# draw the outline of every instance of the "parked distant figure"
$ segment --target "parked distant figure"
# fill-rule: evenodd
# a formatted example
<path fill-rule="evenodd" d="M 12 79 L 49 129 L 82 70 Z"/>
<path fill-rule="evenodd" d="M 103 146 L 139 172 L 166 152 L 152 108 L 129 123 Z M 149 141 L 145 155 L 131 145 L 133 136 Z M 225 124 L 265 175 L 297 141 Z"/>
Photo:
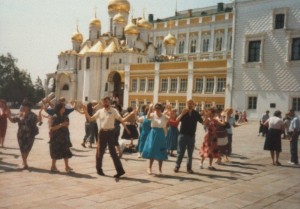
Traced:
<path fill-rule="evenodd" d="M 236 122 L 240 121 L 239 120 L 239 114 L 238 110 L 235 110 L 235 115 L 234 113 L 235 121 Z"/>
<path fill-rule="evenodd" d="M 290 139 L 289 133 L 289 129 L 291 121 L 291 119 L 290 112 L 288 112 L 283 119 L 285 128 L 283 132 L 283 139 L 287 139 L 286 138 Z"/>
<path fill-rule="evenodd" d="M 261 133 L 263 137 L 264 136 L 267 134 L 268 129 L 269 128 L 264 125 L 264 124 L 269 118 L 269 110 L 267 110 L 260 119 L 259 123 L 260 123 L 258 136 L 260 136 Z"/>

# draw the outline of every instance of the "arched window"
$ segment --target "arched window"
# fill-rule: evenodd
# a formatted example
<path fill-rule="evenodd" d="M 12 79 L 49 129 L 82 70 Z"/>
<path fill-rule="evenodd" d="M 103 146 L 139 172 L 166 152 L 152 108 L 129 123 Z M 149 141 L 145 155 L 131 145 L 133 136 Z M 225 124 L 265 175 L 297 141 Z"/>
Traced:
<path fill-rule="evenodd" d="M 90 69 L 90 57 L 87 57 L 86 60 L 86 69 Z"/>
<path fill-rule="evenodd" d="M 162 44 L 160 42 L 157 46 L 157 53 L 160 54 L 162 53 Z"/>
<path fill-rule="evenodd" d="M 106 62 L 106 69 L 109 69 L 109 57 L 107 57 Z"/>
<path fill-rule="evenodd" d="M 63 90 L 69 90 L 69 85 L 68 84 L 64 84 L 64 85 L 62 89 Z"/>
<path fill-rule="evenodd" d="M 196 51 L 196 40 L 192 40 L 191 43 L 190 51 L 191 53 L 195 53 Z"/>
<path fill-rule="evenodd" d="M 179 53 L 184 53 L 184 41 L 183 41 L 179 43 Z"/>

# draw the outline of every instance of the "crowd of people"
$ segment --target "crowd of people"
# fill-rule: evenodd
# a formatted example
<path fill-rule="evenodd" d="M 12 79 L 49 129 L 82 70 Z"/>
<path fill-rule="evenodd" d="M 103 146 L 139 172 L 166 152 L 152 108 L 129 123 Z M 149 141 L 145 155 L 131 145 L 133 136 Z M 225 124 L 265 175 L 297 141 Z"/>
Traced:
<path fill-rule="evenodd" d="M 105 176 L 102 166 L 103 157 L 107 146 L 116 170 L 115 178 L 119 178 L 125 174 L 121 160 L 124 149 L 120 146 L 119 137 L 128 141 L 126 148 L 135 149 L 139 158 L 149 159 L 147 171 L 149 175 L 153 174 L 152 168 L 154 161 L 158 161 L 158 176 L 163 174 L 163 162 L 170 157 L 176 158 L 174 169 L 175 173 L 179 172 L 184 155 L 187 150 L 186 169 L 187 173 L 194 173 L 192 166 L 193 154 L 195 147 L 197 123 L 202 124 L 205 132 L 199 151 L 200 163 L 200 169 L 204 169 L 204 161 L 208 158 L 208 170 L 216 170 L 212 163 L 220 164 L 230 161 L 229 157 L 232 153 L 232 128 L 237 127 L 241 124 L 247 122 L 246 113 L 236 111 L 233 115 L 233 108 L 228 108 L 224 110 L 212 107 L 199 112 L 195 110 L 195 102 L 191 99 L 186 102 L 186 106 L 179 115 L 176 110 L 170 104 L 165 107 L 160 103 L 147 105 L 140 107 L 128 107 L 125 114 L 120 104 L 117 100 L 112 101 L 110 97 L 105 97 L 99 102 L 95 100 L 84 105 L 76 105 L 75 101 L 68 105 L 63 97 L 56 104 L 52 104 L 49 100 L 45 99 L 37 115 L 31 111 L 31 103 L 24 100 L 18 113 L 13 115 L 4 100 L 0 100 L 0 146 L 4 148 L 4 142 L 8 120 L 19 125 L 17 136 L 23 162 L 23 169 L 29 169 L 27 159 L 34 142 L 34 138 L 39 132 L 38 125 L 42 124 L 43 117 L 48 120 L 49 130 L 49 148 L 52 161 L 50 172 L 60 172 L 56 166 L 56 160 L 64 159 L 66 173 L 74 171 L 69 164 L 69 160 L 73 155 L 71 149 L 72 145 L 70 137 L 69 125 L 70 123 L 68 115 L 75 110 L 84 115 L 85 119 L 85 135 L 81 144 L 85 149 L 88 142 L 90 149 L 96 142 L 96 168 L 98 175 Z M 291 109 L 284 119 L 281 119 L 281 112 L 276 110 L 271 118 L 268 110 L 260 119 L 259 135 L 266 136 L 264 149 L 270 151 L 273 165 L 282 165 L 279 161 L 279 155 L 281 151 L 281 136 L 284 132 L 284 138 L 290 139 L 291 164 L 298 164 L 298 154 L 299 119 Z M 120 124 L 125 128 L 122 135 Z M 100 122 L 99 128 L 96 120 Z M 138 144 L 133 144 L 136 139 Z"/>

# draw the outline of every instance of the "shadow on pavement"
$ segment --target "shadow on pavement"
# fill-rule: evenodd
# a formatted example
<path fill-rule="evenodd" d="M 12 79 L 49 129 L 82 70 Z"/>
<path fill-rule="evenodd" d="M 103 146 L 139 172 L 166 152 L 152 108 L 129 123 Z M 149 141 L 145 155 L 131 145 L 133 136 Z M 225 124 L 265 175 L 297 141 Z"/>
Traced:
<path fill-rule="evenodd" d="M 237 164 L 246 166 L 250 165 L 248 166 L 260 166 L 264 167 L 266 166 L 262 164 L 250 163 L 240 162 L 234 161 L 229 162 L 232 164 Z"/>
<path fill-rule="evenodd" d="M 29 167 L 28 171 L 30 172 L 47 173 L 47 174 L 60 175 L 70 176 L 76 178 L 84 178 L 91 179 L 95 179 L 97 178 L 90 175 L 86 174 L 82 174 L 74 172 L 67 173 L 65 172 L 52 172 L 49 170 L 43 169 L 41 168 Z"/>
<path fill-rule="evenodd" d="M 213 179 L 224 179 L 233 180 L 237 180 L 240 178 L 228 176 L 224 176 L 212 174 L 207 174 L 195 172 L 194 175 L 203 176 Z"/>
<path fill-rule="evenodd" d="M 79 152 L 88 152 L 92 151 L 92 149 L 88 150 L 84 149 L 86 150 L 77 149 L 75 148 L 71 148 L 72 151 Z"/>
<path fill-rule="evenodd" d="M 245 165 L 239 164 L 222 164 L 222 166 L 229 167 L 239 168 L 251 170 L 259 170 L 257 168 L 249 167 Z"/>
<path fill-rule="evenodd" d="M 242 155 L 236 154 L 230 154 L 230 158 L 234 158 L 245 159 L 249 159 L 249 158 Z"/>
<path fill-rule="evenodd" d="M 5 155 L 12 156 L 15 158 L 19 158 L 21 156 L 16 154 L 4 153 L 0 152 L 1 155 Z"/>

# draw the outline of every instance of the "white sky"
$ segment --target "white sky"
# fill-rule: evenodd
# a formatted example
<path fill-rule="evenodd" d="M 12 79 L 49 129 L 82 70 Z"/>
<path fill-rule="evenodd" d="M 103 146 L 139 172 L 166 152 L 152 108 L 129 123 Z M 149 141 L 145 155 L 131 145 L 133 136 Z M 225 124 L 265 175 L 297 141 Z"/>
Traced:
<path fill-rule="evenodd" d="M 97 13 L 97 17 L 101 20 L 102 26 L 101 33 L 108 32 L 109 14 L 108 16 L 107 5 L 108 0 L 0 0 L 0 55 L 10 53 L 18 59 L 17 66 L 21 69 L 27 70 L 31 75 L 34 83 L 38 75 L 43 81 L 46 77 L 46 74 L 55 72 L 58 61 L 57 55 L 64 50 L 72 49 L 71 35 L 76 29 L 77 20 L 78 20 L 79 30 L 83 35 L 85 40 L 88 36 L 88 29 L 90 20 L 94 17 L 95 6 Z M 133 13 L 134 17 L 142 16 L 144 7 L 146 19 L 149 13 L 154 14 L 154 19 L 168 17 L 174 15 L 175 11 L 176 0 L 129 0 L 132 9 L 134 9 Z M 177 11 L 216 5 L 219 2 L 229 3 L 232 0 L 177 0 Z"/>

